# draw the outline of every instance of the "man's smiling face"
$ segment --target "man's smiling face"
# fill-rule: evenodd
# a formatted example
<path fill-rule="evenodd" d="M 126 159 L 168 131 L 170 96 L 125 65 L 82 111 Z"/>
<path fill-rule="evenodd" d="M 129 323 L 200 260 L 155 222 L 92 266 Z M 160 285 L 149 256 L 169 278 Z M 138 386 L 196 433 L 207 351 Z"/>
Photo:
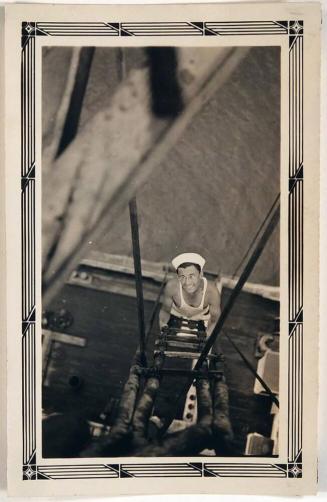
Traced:
<path fill-rule="evenodd" d="M 200 286 L 201 282 L 202 275 L 199 271 L 193 264 L 184 268 L 180 267 L 178 269 L 177 275 L 182 287 L 187 293 L 191 294 L 196 292 Z"/>

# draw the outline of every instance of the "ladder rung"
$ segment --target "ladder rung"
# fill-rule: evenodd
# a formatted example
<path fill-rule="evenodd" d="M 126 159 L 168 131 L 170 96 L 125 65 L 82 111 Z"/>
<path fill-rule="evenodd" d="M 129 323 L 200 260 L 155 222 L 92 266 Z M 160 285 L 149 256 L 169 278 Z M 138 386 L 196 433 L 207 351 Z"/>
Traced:
<path fill-rule="evenodd" d="M 178 328 L 169 328 L 169 332 L 182 333 L 188 334 L 191 335 L 196 335 L 196 336 L 201 333 L 205 334 L 205 331 L 201 331 L 196 329 L 192 329 L 180 327 Z"/>
<path fill-rule="evenodd" d="M 181 341 L 183 344 L 184 340 L 186 342 L 195 342 L 200 339 L 198 338 L 200 337 L 193 335 L 186 335 L 183 334 L 179 335 L 166 335 L 165 339 L 168 341 L 172 340 L 173 341 Z"/>
<path fill-rule="evenodd" d="M 199 343 L 194 343 L 184 342 L 180 343 L 179 341 L 172 341 L 168 340 L 167 343 L 167 347 L 173 347 L 183 349 L 183 348 L 194 349 L 198 352 L 202 351 L 201 350 L 200 346 L 199 348 Z"/>
<path fill-rule="evenodd" d="M 159 374 L 166 375 L 171 375 L 192 376 L 197 377 L 204 376 L 208 376 L 208 379 L 209 378 L 213 376 L 220 375 L 223 373 L 223 369 L 219 370 L 210 370 L 206 373 L 204 375 L 204 373 L 200 371 L 188 370 L 169 368 L 164 368 L 160 370 L 159 369 Z"/>
<path fill-rule="evenodd" d="M 161 347 L 159 346 L 166 347 L 172 347 L 179 348 L 182 350 L 186 348 L 187 349 L 193 349 L 197 352 L 201 352 L 201 347 L 199 342 L 195 341 L 194 343 L 188 342 L 184 340 L 171 340 L 167 339 L 169 340 L 157 340 L 155 343 L 155 347 Z"/>
<path fill-rule="evenodd" d="M 197 360 L 199 358 L 200 354 L 200 352 L 191 352 L 165 351 L 164 353 L 166 357 L 176 358 L 193 359 Z M 213 356 L 209 354 L 207 357 L 209 359 L 213 357 Z"/>

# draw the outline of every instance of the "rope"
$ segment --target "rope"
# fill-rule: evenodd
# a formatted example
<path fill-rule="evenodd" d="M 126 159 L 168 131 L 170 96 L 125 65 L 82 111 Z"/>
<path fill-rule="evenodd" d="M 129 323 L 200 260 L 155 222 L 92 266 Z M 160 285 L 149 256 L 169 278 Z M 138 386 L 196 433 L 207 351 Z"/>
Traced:
<path fill-rule="evenodd" d="M 146 366 L 145 341 L 145 330 L 144 309 L 144 305 L 142 281 L 142 275 L 140 251 L 137 212 L 136 200 L 134 197 L 129 204 L 133 251 L 135 278 L 136 287 L 137 305 L 138 314 L 139 336 L 139 341 L 141 360 L 144 366 Z"/>
<path fill-rule="evenodd" d="M 276 405 L 279 409 L 279 401 L 278 399 L 265 382 L 261 376 L 260 376 L 252 365 L 246 357 L 227 333 L 227 332 L 223 331 L 223 334 L 228 340 L 236 351 L 240 356 L 248 368 L 258 381 L 259 381 L 266 391 L 270 396 L 272 400 Z"/>
<path fill-rule="evenodd" d="M 230 312 L 238 296 L 251 273 L 261 254 L 268 240 L 275 228 L 279 220 L 279 202 L 269 220 L 269 222 L 260 239 L 250 257 L 240 277 L 227 302 L 210 336 L 206 342 L 197 362 L 194 367 L 194 371 L 201 369 L 202 365 L 219 335 Z M 174 410 L 166 418 L 164 427 L 162 431 L 163 433 L 166 431 L 174 417 L 175 413 L 175 409 L 182 395 L 186 394 L 192 382 L 193 378 L 189 378 L 185 386 L 175 402 Z M 274 395 L 274 403 L 279 407 L 278 399 L 276 404 L 276 398 Z M 264 384 L 264 388 L 270 390 L 260 377 L 259 377 Z M 280 195 L 278 195 L 277 200 L 279 200 Z M 242 358 L 245 357 L 242 353 Z"/>
<path fill-rule="evenodd" d="M 279 220 L 279 202 L 271 217 L 269 222 L 252 254 L 249 259 L 240 277 L 227 302 L 218 320 L 218 321 L 206 343 L 200 356 L 195 369 L 200 369 L 205 359 L 215 342 L 235 302 L 235 301 L 251 273 L 261 254 L 269 238 L 276 226 Z"/>
<path fill-rule="evenodd" d="M 161 296 L 166 283 L 166 279 L 168 274 L 168 271 L 167 271 L 161 284 L 161 286 L 158 293 L 155 304 L 151 313 L 147 331 L 145 337 L 145 345 L 144 349 L 145 351 L 153 326 L 154 322 L 160 301 Z M 140 396 L 144 393 L 146 379 L 144 375 L 145 374 L 141 374 L 139 387 L 136 400 L 138 403 Z M 142 358 L 142 353 L 140 347 L 140 345 L 137 350 L 137 353 L 140 352 Z M 136 357 L 135 355 L 134 358 Z"/>
<path fill-rule="evenodd" d="M 262 229 L 266 223 L 280 197 L 280 194 L 278 194 L 274 201 L 265 218 L 262 223 L 258 229 L 249 246 L 247 251 L 246 252 L 243 256 L 239 264 L 235 270 L 231 278 L 235 278 L 236 274 L 243 264 L 245 260 L 249 254 L 256 240 Z"/>
<path fill-rule="evenodd" d="M 146 338 L 145 331 L 144 306 L 141 260 L 139 237 L 139 232 L 136 197 L 133 197 L 129 203 L 129 207 L 131 230 L 135 278 L 137 303 L 139 334 L 139 347 L 141 364 L 147 367 L 146 352 Z M 117 57 L 117 63 L 120 81 L 126 78 L 127 71 L 126 64 L 125 52 L 123 48 L 118 48 Z"/>
<path fill-rule="evenodd" d="M 154 322 L 160 302 L 160 300 L 163 290 L 165 286 L 168 273 L 168 271 L 167 271 L 162 282 L 152 311 L 151 314 L 145 339 L 146 341 L 147 342 L 151 334 Z"/>

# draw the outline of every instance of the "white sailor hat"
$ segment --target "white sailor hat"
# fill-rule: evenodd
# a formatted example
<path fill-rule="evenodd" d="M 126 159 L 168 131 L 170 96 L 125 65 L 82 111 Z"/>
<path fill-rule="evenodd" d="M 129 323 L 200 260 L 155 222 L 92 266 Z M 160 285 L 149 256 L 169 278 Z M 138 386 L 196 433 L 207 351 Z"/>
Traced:
<path fill-rule="evenodd" d="M 182 253 L 174 258 L 172 261 L 172 264 L 176 271 L 181 264 L 186 263 L 190 263 L 199 265 L 201 269 L 202 270 L 205 264 L 205 259 L 200 255 L 196 253 Z"/>

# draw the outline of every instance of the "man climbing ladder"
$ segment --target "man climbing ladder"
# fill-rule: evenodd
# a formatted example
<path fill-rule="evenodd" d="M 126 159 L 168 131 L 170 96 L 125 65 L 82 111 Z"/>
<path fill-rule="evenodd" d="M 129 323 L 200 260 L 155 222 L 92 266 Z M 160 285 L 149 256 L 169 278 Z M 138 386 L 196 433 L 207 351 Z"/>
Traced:
<path fill-rule="evenodd" d="M 174 367 L 164 370 L 171 372 L 169 389 L 163 382 L 161 395 L 157 401 L 155 408 L 155 416 L 151 419 L 157 426 L 162 427 L 165 423 L 165 417 L 169 411 L 163 412 L 165 407 L 173 404 L 169 402 L 174 393 L 180 394 L 186 382 L 182 377 L 182 371 L 191 373 L 204 346 L 205 342 L 212 332 L 220 314 L 220 295 L 216 286 L 213 282 L 209 282 L 203 275 L 205 260 L 202 256 L 196 253 L 184 253 L 177 256 L 171 261 L 177 276 L 167 282 L 159 316 L 160 334 L 156 344 L 156 353 L 160 352 L 171 359 L 171 363 L 166 363 Z M 197 423 L 198 416 L 197 395 L 194 384 L 184 394 L 183 400 L 184 404 L 183 408 L 177 411 L 176 416 L 182 418 L 185 423 L 189 425 Z M 217 343 L 213 348 L 214 355 L 219 355 Z M 174 371 L 177 373 L 173 382 Z M 211 369 L 216 370 L 216 364 Z"/>
<path fill-rule="evenodd" d="M 203 275 L 203 268 L 205 264 L 205 259 L 200 255 L 196 253 L 184 253 L 177 256 L 172 260 L 172 264 L 176 271 L 177 277 L 168 281 L 166 285 L 159 317 L 159 323 L 161 331 L 167 325 L 176 328 L 180 327 L 183 321 L 186 321 L 201 331 L 206 331 L 207 336 L 210 336 L 215 326 L 220 314 L 220 295 L 217 288 L 213 283 L 208 281 Z M 215 343 L 213 347 L 213 352 L 217 354 L 218 350 Z"/>

